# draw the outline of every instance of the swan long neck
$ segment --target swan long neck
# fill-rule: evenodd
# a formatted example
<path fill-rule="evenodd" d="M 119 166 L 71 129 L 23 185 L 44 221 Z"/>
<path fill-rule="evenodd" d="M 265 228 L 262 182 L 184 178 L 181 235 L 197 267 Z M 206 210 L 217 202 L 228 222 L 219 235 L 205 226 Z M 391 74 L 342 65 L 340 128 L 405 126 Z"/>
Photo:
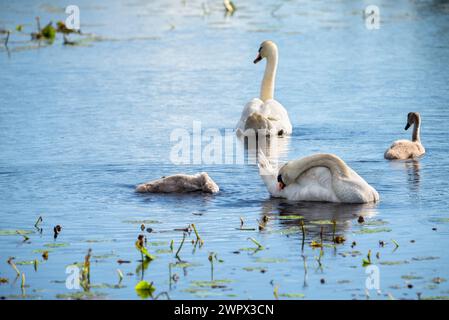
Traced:
<path fill-rule="evenodd" d="M 277 68 L 278 60 L 278 54 L 277 49 L 273 48 L 273 49 L 267 57 L 267 61 L 265 69 L 264 75 L 261 86 L 260 99 L 265 102 L 266 100 L 273 99 L 274 95 L 275 80 Z"/>
<path fill-rule="evenodd" d="M 412 141 L 417 142 L 415 141 L 420 142 L 420 131 L 421 121 L 420 116 L 416 116 L 415 119 L 413 131 L 412 137 Z"/>
<path fill-rule="evenodd" d="M 336 175 L 340 176 L 348 177 L 350 174 L 348 167 L 345 162 L 336 156 L 331 154 L 317 154 L 311 156 L 305 157 L 301 159 L 292 161 L 283 166 L 279 172 L 282 176 L 283 181 L 287 185 L 294 182 L 299 178 L 301 174 L 310 169 L 314 167 L 325 167 L 330 170 L 332 175 Z"/>

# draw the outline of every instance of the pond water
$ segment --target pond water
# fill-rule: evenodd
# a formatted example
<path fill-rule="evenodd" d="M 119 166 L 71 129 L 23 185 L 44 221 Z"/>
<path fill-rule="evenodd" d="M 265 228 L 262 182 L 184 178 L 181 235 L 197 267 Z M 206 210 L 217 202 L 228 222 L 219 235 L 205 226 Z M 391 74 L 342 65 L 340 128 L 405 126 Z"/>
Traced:
<path fill-rule="evenodd" d="M 231 16 L 225 16 L 221 1 L 111 1 L 96 4 L 79 0 L 83 37 L 69 36 L 80 44 L 63 47 L 60 33 L 52 45 L 30 41 L 29 33 L 35 32 L 35 16 L 40 16 L 41 24 L 66 18 L 61 2 L 40 1 L 0 2 L 0 29 L 13 29 L 7 48 L 0 46 L 0 276 L 9 282 L 0 284 L 0 296 L 7 298 L 45 299 L 76 298 L 141 299 L 134 287 L 142 279 L 155 284 L 154 298 L 191 299 L 272 299 L 277 295 L 281 299 L 390 299 L 447 298 L 449 294 L 449 170 L 448 110 L 449 102 L 449 1 L 235 1 L 238 10 Z M 193 121 L 200 121 L 203 130 L 234 128 L 245 103 L 258 95 L 264 64 L 252 64 L 260 42 L 270 38 L 278 44 L 280 55 L 275 96 L 287 108 L 294 128 L 292 137 L 283 139 L 282 162 L 319 152 L 335 153 L 378 190 L 382 201 L 374 205 L 340 205 L 321 203 L 298 203 L 270 198 L 254 164 L 207 164 L 175 165 L 170 160 L 172 130 L 182 128 L 192 133 Z M 133 191 L 136 184 L 178 172 L 193 173 L 206 170 L 222 189 L 217 195 L 139 195 Z M 422 113 L 422 141 L 428 153 L 418 161 L 384 161 L 383 153 L 393 140 L 410 138 L 411 132 L 403 130 L 409 111 Z M 67 266 L 82 262 L 91 248 L 90 290 L 66 288 Z M 380 7 L 380 29 L 367 30 L 362 13 L 368 4 Z M 367 267 L 362 265 L 371 249 L 371 264 L 378 267 L 380 290 L 367 290 Z M 157 257 L 142 270 L 141 256 L 134 244 L 139 234 L 146 234 L 148 250 Z M 174 256 L 183 238 L 182 229 L 193 223 L 205 244 L 192 244 L 196 233 L 188 233 L 178 259 Z M 12 257 L 27 280 L 22 290 L 20 278 L 6 261 Z M 322 230 L 324 247 L 320 259 L 320 249 L 311 247 L 312 241 L 319 241 Z M 344 244 L 332 244 L 333 232 L 346 238 Z M 53 239 L 53 227 L 59 224 L 63 228 L 57 239 Z M 43 219 L 41 233 L 33 226 L 40 215 Z M 266 214 L 270 219 L 260 232 L 258 224 Z M 15 230 L 29 231 L 27 242 Z M 304 246 L 299 216 L 305 224 Z M 241 217 L 249 230 L 239 230 Z M 258 251 L 251 237 L 265 247 Z M 213 273 L 208 256 L 214 252 Z M 141 232 L 141 223 L 154 232 Z M 23 24 L 23 32 L 14 31 L 17 24 Z M 365 216 L 365 223 L 358 223 L 358 216 Z M 38 260 L 37 272 L 30 261 Z M 118 268 L 124 275 L 119 284 Z M 48 249 L 48 261 L 41 256 Z"/>

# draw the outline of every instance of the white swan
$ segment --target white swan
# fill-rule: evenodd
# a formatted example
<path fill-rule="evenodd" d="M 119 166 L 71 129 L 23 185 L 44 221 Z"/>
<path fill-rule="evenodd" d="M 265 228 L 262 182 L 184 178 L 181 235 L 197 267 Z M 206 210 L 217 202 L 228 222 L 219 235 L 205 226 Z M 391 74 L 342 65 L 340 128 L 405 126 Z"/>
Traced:
<path fill-rule="evenodd" d="M 420 132 L 421 118 L 419 112 L 409 112 L 407 118 L 407 123 L 404 130 L 407 130 L 413 123 L 414 125 L 412 137 L 412 141 L 408 140 L 398 140 L 393 143 L 386 151 L 384 155 L 385 159 L 392 160 L 407 159 L 416 158 L 421 156 L 425 153 L 425 149 L 420 140 Z"/>
<path fill-rule="evenodd" d="M 143 193 L 181 193 L 198 191 L 202 191 L 208 193 L 217 193 L 219 189 L 218 185 L 212 180 L 206 172 L 202 172 L 194 175 L 178 174 L 162 178 L 138 185 L 136 188 L 136 192 Z"/>
<path fill-rule="evenodd" d="M 254 61 L 255 64 L 265 58 L 267 59 L 263 80 L 261 85 L 260 98 L 256 98 L 247 103 L 242 112 L 241 117 L 236 127 L 238 135 L 245 134 L 245 130 L 252 129 L 254 131 L 268 135 L 286 135 L 292 133 L 292 126 L 286 109 L 278 102 L 273 98 L 274 94 L 275 81 L 278 59 L 278 50 L 276 44 L 271 41 L 264 41 L 260 46 L 258 55 Z"/>
<path fill-rule="evenodd" d="M 380 199 L 377 191 L 372 187 L 343 161 L 338 157 L 332 154 L 316 154 L 288 162 L 279 169 L 273 168 L 264 155 L 259 153 L 259 166 L 260 174 L 270 194 L 274 197 L 278 197 L 285 198 L 289 200 L 306 201 L 315 201 L 345 203 L 363 203 L 376 202 Z"/>

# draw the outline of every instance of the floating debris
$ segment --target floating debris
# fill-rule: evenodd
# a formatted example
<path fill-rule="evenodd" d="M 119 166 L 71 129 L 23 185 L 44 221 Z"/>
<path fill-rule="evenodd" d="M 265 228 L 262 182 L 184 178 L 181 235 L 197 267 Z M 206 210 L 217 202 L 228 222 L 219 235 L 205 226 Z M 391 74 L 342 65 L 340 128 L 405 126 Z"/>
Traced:
<path fill-rule="evenodd" d="M 122 281 L 124 277 L 122 271 L 119 269 L 116 270 L 119 278 L 119 283 L 118 281 L 119 285 Z"/>
<path fill-rule="evenodd" d="M 360 225 L 361 224 L 365 222 L 365 220 L 363 216 L 359 216 L 357 221 Z"/>
<path fill-rule="evenodd" d="M 54 239 L 56 239 L 61 231 L 62 231 L 62 227 L 60 225 L 56 225 L 53 229 L 54 233 Z"/>
<path fill-rule="evenodd" d="M 369 265 L 371 265 L 371 250 L 369 250 L 367 256 L 367 258 L 364 258 L 362 261 L 362 266 L 365 267 Z"/>
<path fill-rule="evenodd" d="M 358 231 L 353 232 L 356 234 L 371 234 L 376 233 L 389 232 L 393 231 L 389 228 L 363 228 Z"/>
<path fill-rule="evenodd" d="M 439 277 L 435 277 L 437 278 L 433 278 L 432 281 L 434 283 L 439 284 L 446 281 L 446 279 Z"/>
<path fill-rule="evenodd" d="M 155 259 L 155 257 L 149 253 L 146 247 L 145 246 L 146 239 L 144 235 L 139 235 L 137 241 L 135 242 L 135 246 L 137 249 L 142 255 L 142 261 L 144 260 L 143 257 L 144 258 L 150 261 Z"/>
<path fill-rule="evenodd" d="M 179 257 L 179 253 L 181 250 L 184 243 L 186 237 L 186 233 L 184 231 L 183 236 L 183 238 L 179 247 L 175 255 L 178 259 L 180 259 Z"/>
<path fill-rule="evenodd" d="M 7 261 L 8 264 L 14 269 L 17 274 L 17 276 L 20 276 L 21 274 L 17 267 L 16 266 L 13 260 L 15 259 L 14 257 L 10 257 Z"/>
<path fill-rule="evenodd" d="M 25 242 L 29 240 L 30 239 L 27 235 L 20 232 L 21 231 L 16 231 L 17 234 L 22 236 L 24 238 L 23 241 Z"/>
<path fill-rule="evenodd" d="M 223 0 L 223 4 L 225 9 L 226 14 L 229 15 L 233 15 L 236 10 L 236 6 L 234 4 L 231 0 Z"/>
<path fill-rule="evenodd" d="M 49 252 L 50 251 L 45 250 L 47 251 L 43 251 L 42 256 L 44 260 L 48 260 Z"/>
<path fill-rule="evenodd" d="M 381 265 L 390 266 L 396 265 L 409 264 L 409 261 L 405 260 L 401 260 L 399 261 L 383 261 L 379 262 Z"/>
<path fill-rule="evenodd" d="M 395 251 L 398 247 L 399 249 L 399 245 L 398 242 L 397 242 L 393 239 L 391 239 L 392 241 L 395 245 Z"/>
<path fill-rule="evenodd" d="M 257 250 L 263 250 L 264 248 L 258 241 L 251 237 L 249 237 L 248 240 L 250 240 L 257 245 Z"/>
<path fill-rule="evenodd" d="M 191 224 L 192 227 L 197 238 L 197 241 L 200 245 L 201 247 L 204 243 L 204 242 L 199 235 L 196 228 L 195 224 Z"/>

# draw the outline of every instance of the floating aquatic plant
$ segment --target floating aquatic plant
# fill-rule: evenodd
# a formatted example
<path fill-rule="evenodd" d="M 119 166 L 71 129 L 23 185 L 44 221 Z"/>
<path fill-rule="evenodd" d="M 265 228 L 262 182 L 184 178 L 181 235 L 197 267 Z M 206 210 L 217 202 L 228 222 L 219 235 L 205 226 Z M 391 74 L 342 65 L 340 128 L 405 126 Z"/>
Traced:
<path fill-rule="evenodd" d="M 183 236 L 183 238 L 177 251 L 175 255 L 178 259 L 180 259 L 179 257 L 179 253 L 181 250 L 184 243 L 186 237 L 186 233 L 184 231 Z"/>
<path fill-rule="evenodd" d="M 197 238 L 197 242 L 200 244 L 200 248 L 204 243 L 204 242 L 199 235 L 197 230 L 195 224 L 191 224 L 192 227 L 194 231 Z"/>
<path fill-rule="evenodd" d="M 14 257 L 10 257 L 7 261 L 8 264 L 14 269 L 17 274 L 17 276 L 20 276 L 21 273 L 20 272 L 16 266 L 13 260 L 15 259 Z"/>
<path fill-rule="evenodd" d="M 257 250 L 263 250 L 264 248 L 258 241 L 251 237 L 249 237 L 248 240 L 250 240 L 257 245 Z"/>
<path fill-rule="evenodd" d="M 371 265 L 372 261 L 371 263 L 371 250 L 369 250 L 367 256 L 367 257 L 362 260 L 362 266 L 365 267 L 369 265 Z"/>
<path fill-rule="evenodd" d="M 146 247 L 145 246 L 145 236 L 143 235 L 139 235 L 137 240 L 135 244 L 135 246 L 137 249 L 142 255 L 142 260 L 143 262 L 143 258 L 150 260 L 150 261 L 155 259 L 155 257 L 149 253 Z"/>

